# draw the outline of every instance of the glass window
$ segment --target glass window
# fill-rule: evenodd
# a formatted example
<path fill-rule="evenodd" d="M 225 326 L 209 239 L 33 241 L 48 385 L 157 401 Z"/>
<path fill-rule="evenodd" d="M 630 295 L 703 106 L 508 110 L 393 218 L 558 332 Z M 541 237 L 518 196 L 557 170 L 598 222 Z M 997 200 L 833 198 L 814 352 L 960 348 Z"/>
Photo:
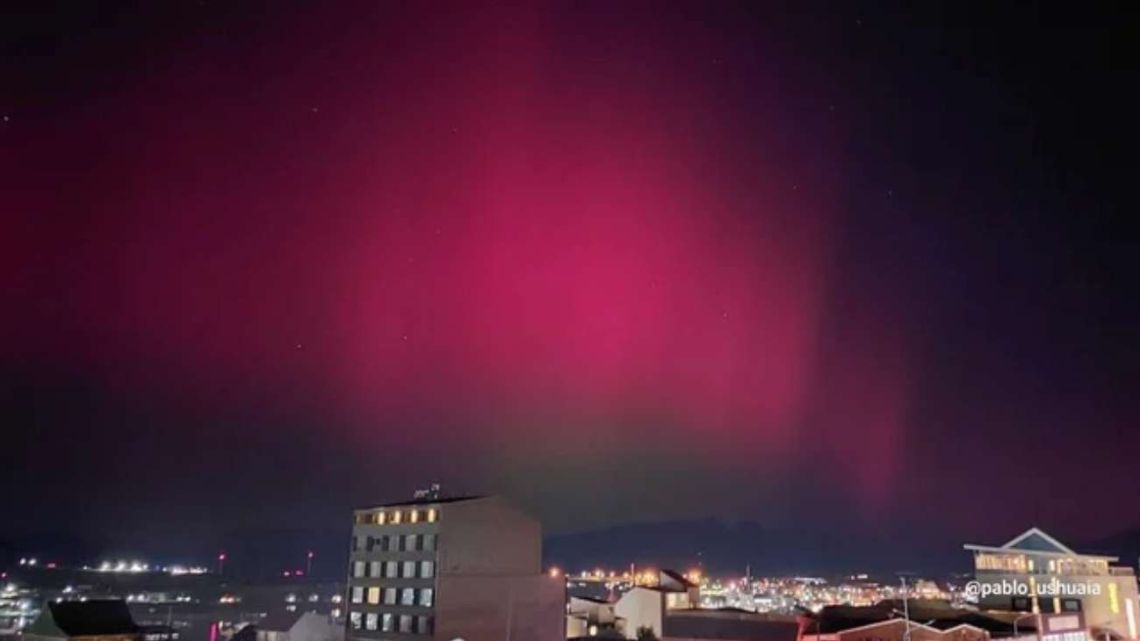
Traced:
<path fill-rule="evenodd" d="M 415 578 L 416 574 L 416 561 L 405 561 L 403 564 L 403 569 L 402 578 Z"/>
<path fill-rule="evenodd" d="M 413 631 L 413 616 L 406 614 L 401 614 L 399 617 L 399 632 L 410 633 Z"/>
<path fill-rule="evenodd" d="M 422 538 L 423 542 L 422 549 L 426 551 L 434 551 L 436 548 L 436 534 L 424 534 Z"/>
<path fill-rule="evenodd" d="M 376 605 L 380 603 L 380 587 L 368 587 L 367 599 L 369 604 Z"/>
<path fill-rule="evenodd" d="M 382 613 L 381 629 L 382 631 L 389 632 L 393 631 L 394 627 L 394 619 L 393 614 L 389 613 Z"/>
<path fill-rule="evenodd" d="M 425 607 L 432 607 L 434 594 L 432 588 L 425 588 L 420 590 L 419 597 L 419 601 L 418 605 Z"/>
<path fill-rule="evenodd" d="M 434 577 L 434 561 L 420 561 L 420 578 L 430 578 Z"/>
<path fill-rule="evenodd" d="M 362 612 L 354 611 L 349 613 L 349 619 L 352 629 L 356 630 L 360 630 L 362 626 Z"/>
<path fill-rule="evenodd" d="M 382 525 L 386 523 L 386 516 L 387 516 L 385 512 L 381 511 L 375 515 L 375 523 Z"/>
<path fill-rule="evenodd" d="M 385 536 L 380 537 L 380 551 L 389 551 L 389 544 L 391 537 L 387 535 L 383 535 Z"/>
<path fill-rule="evenodd" d="M 367 613 L 365 619 L 365 629 L 372 631 L 377 630 L 378 624 L 378 617 L 377 613 Z"/>
<path fill-rule="evenodd" d="M 438 513 L 436 509 L 432 508 L 427 511 L 427 522 L 436 522 L 438 519 Z"/>
<path fill-rule="evenodd" d="M 378 561 L 374 561 L 369 563 L 369 571 L 368 576 L 375 578 L 381 578 L 381 563 Z"/>
<path fill-rule="evenodd" d="M 354 552 L 359 550 L 359 537 L 353 535 L 352 540 L 352 548 L 351 548 Z"/>
<path fill-rule="evenodd" d="M 401 523 L 402 518 L 402 514 L 399 510 L 395 510 L 389 514 L 389 521 L 393 524 L 397 524 Z"/>
<path fill-rule="evenodd" d="M 397 592 L 396 588 L 390 588 L 384 588 L 384 604 L 388 605 L 392 605 L 396 604 L 397 598 Z"/>
<path fill-rule="evenodd" d="M 414 509 L 409 511 L 409 521 L 412 523 L 416 523 L 419 521 L 419 517 L 420 513 L 419 510 Z"/>
<path fill-rule="evenodd" d="M 351 603 L 358 604 L 363 602 L 364 588 L 360 586 L 354 586 L 351 590 L 351 595 L 350 599 Z"/>
<path fill-rule="evenodd" d="M 407 606 L 415 605 L 415 588 L 403 588 L 401 591 L 401 599 L 400 604 L 403 605 L 409 605 Z"/>
<path fill-rule="evenodd" d="M 385 569 L 384 576 L 388 578 L 396 578 L 398 575 L 398 562 L 394 561 L 388 561 L 385 565 Z"/>
<path fill-rule="evenodd" d="M 416 617 L 416 632 L 420 634 L 432 634 L 432 621 L 431 617 L 421 615 Z"/>
<path fill-rule="evenodd" d="M 418 539 L 419 537 L 415 534 L 409 534 L 404 536 L 403 547 L 403 551 L 417 551 Z"/>
<path fill-rule="evenodd" d="M 358 578 L 364 577 L 365 567 L 365 563 L 362 561 L 356 561 L 353 565 L 353 577 Z"/>

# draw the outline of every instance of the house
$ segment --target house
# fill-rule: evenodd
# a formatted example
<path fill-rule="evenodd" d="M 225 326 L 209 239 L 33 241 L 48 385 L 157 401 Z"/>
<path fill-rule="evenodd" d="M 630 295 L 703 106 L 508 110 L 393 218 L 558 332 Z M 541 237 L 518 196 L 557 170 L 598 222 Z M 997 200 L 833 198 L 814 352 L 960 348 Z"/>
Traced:
<path fill-rule="evenodd" d="M 85 601 L 64 601 L 48 603 L 36 620 L 23 631 L 24 641 L 68 641 L 72 640 L 93 641 L 144 641 L 145 630 L 135 623 L 124 600 L 89 600 Z"/>

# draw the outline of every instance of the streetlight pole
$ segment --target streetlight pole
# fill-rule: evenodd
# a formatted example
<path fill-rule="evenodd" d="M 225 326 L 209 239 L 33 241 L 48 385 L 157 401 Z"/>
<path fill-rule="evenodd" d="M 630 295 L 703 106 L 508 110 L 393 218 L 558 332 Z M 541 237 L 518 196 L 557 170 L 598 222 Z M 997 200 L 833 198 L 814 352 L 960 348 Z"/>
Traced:
<path fill-rule="evenodd" d="M 900 575 L 903 597 L 903 608 L 905 624 L 905 630 L 903 638 L 903 641 L 911 641 L 911 625 L 909 613 L 908 589 L 905 575 Z"/>
<path fill-rule="evenodd" d="M 224 564 L 226 559 L 226 555 L 224 552 L 220 552 L 217 558 L 218 566 L 218 574 L 223 576 L 224 572 Z"/>
<path fill-rule="evenodd" d="M 307 551 L 306 560 L 306 575 L 311 577 L 311 568 L 314 555 L 313 551 Z"/>

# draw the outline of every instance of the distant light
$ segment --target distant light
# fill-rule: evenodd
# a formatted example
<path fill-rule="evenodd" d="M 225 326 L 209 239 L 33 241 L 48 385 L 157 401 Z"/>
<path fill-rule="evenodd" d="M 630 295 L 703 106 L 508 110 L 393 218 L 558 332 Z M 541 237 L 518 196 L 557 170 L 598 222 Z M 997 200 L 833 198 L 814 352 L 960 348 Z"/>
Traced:
<path fill-rule="evenodd" d="M 314 558 L 314 554 L 312 551 L 308 551 L 307 554 L 307 558 L 311 559 Z"/>
<path fill-rule="evenodd" d="M 223 552 L 218 555 L 217 559 L 220 561 L 225 561 L 226 559 L 226 554 Z"/>
<path fill-rule="evenodd" d="M 551 578 L 558 578 L 561 574 L 561 570 L 557 567 L 550 567 L 549 574 Z"/>

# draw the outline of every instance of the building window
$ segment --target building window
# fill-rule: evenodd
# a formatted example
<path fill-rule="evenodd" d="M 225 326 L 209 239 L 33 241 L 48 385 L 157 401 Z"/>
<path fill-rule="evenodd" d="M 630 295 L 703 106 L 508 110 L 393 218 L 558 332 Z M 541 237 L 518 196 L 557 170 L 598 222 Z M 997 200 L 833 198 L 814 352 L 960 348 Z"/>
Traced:
<path fill-rule="evenodd" d="M 381 630 L 386 632 L 390 632 L 394 631 L 394 619 L 393 614 L 389 613 L 383 613 L 381 621 Z"/>
<path fill-rule="evenodd" d="M 403 569 L 402 578 L 416 578 L 416 561 L 405 561 L 403 564 Z"/>
<path fill-rule="evenodd" d="M 398 509 L 394 511 L 389 514 L 389 519 L 392 524 L 400 524 L 402 520 L 402 513 Z"/>
<path fill-rule="evenodd" d="M 420 578 L 434 578 L 434 561 L 420 561 Z"/>
<path fill-rule="evenodd" d="M 432 620 L 429 616 L 416 616 L 416 632 L 419 634 L 432 634 Z"/>
<path fill-rule="evenodd" d="M 359 550 L 359 537 L 353 535 L 352 540 L 352 546 L 351 548 L 353 552 L 355 552 Z"/>
<path fill-rule="evenodd" d="M 386 523 L 387 518 L 385 512 L 381 511 L 375 514 L 375 519 L 376 523 L 382 525 Z"/>
<path fill-rule="evenodd" d="M 365 563 L 362 561 L 356 561 L 353 565 L 353 578 L 363 578 L 365 570 Z"/>
<path fill-rule="evenodd" d="M 409 534 L 404 536 L 403 541 L 403 551 L 416 551 L 418 543 L 418 536 L 414 534 Z"/>
<path fill-rule="evenodd" d="M 1078 599 L 1063 599 L 1061 603 L 1062 607 L 1062 611 L 1069 612 L 1081 612 L 1081 601 Z"/>
<path fill-rule="evenodd" d="M 418 605 L 425 607 L 432 607 L 433 603 L 434 593 L 432 588 L 425 588 L 420 590 L 419 597 L 419 601 Z"/>
<path fill-rule="evenodd" d="M 427 521 L 433 523 L 438 520 L 438 511 L 434 508 L 432 508 L 427 511 Z"/>
<path fill-rule="evenodd" d="M 397 589 L 390 587 L 384 589 L 384 597 L 383 602 L 387 605 L 395 605 L 397 600 Z"/>
<path fill-rule="evenodd" d="M 377 630 L 378 624 L 378 617 L 377 613 L 367 613 L 365 617 L 365 629 L 368 630 L 373 631 Z"/>
<path fill-rule="evenodd" d="M 389 561 L 385 563 L 385 569 L 384 576 L 387 578 L 396 578 L 398 575 L 398 562 L 394 561 Z"/>
<path fill-rule="evenodd" d="M 364 588 L 360 586 L 355 586 L 351 588 L 351 592 L 350 601 L 354 604 L 358 604 L 363 602 Z"/>
<path fill-rule="evenodd" d="M 419 520 L 419 510 L 413 509 L 409 511 L 409 519 L 410 523 L 417 523 Z"/>
<path fill-rule="evenodd" d="M 374 578 L 381 578 L 381 563 L 378 561 L 370 562 L 368 576 Z"/>
<path fill-rule="evenodd" d="M 406 614 L 401 614 L 399 617 L 399 632 L 405 633 L 409 633 L 413 632 L 413 616 Z"/>
<path fill-rule="evenodd" d="M 401 600 L 399 604 L 409 606 L 415 605 L 415 588 L 403 588 L 401 591 Z"/>
<path fill-rule="evenodd" d="M 349 612 L 349 616 L 350 626 L 355 630 L 360 630 L 362 626 L 362 613 L 357 611 Z"/>
<path fill-rule="evenodd" d="M 372 605 L 376 605 L 380 603 L 380 591 L 381 591 L 379 587 L 368 587 L 367 599 L 368 603 Z"/>
<path fill-rule="evenodd" d="M 380 545 L 380 550 L 385 552 L 390 550 L 390 546 L 389 544 L 391 537 L 387 535 L 383 535 L 380 539 L 379 543 Z"/>
<path fill-rule="evenodd" d="M 436 534 L 424 534 L 422 538 L 423 543 L 421 548 L 425 551 L 434 551 L 436 548 Z"/>

